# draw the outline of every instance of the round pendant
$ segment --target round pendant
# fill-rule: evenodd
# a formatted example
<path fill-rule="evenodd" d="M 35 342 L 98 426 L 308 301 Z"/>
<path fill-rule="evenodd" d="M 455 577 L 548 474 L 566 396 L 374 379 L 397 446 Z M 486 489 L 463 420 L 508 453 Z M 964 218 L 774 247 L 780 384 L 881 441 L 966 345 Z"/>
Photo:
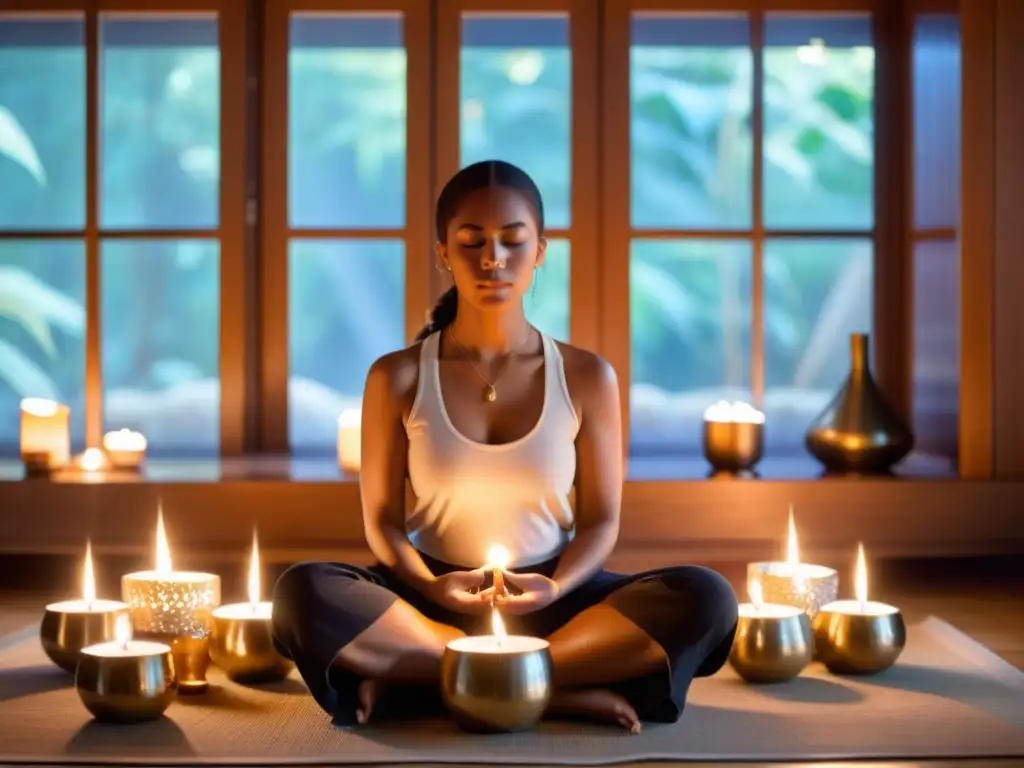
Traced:
<path fill-rule="evenodd" d="M 485 390 L 484 395 L 484 399 L 488 402 L 492 402 L 496 401 L 497 395 L 496 390 L 494 386 L 488 386 Z"/>

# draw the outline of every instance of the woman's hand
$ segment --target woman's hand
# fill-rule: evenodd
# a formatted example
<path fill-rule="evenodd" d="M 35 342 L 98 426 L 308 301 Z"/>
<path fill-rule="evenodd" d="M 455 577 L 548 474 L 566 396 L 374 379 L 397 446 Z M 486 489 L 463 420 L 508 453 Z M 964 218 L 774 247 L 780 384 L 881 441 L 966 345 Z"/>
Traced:
<path fill-rule="evenodd" d="M 477 614 L 482 613 L 490 608 L 492 602 L 479 591 L 485 581 L 485 568 L 471 571 L 457 571 L 437 577 L 431 584 L 426 595 L 439 605 L 455 612 L 467 614 Z"/>
<path fill-rule="evenodd" d="M 488 594 L 491 590 L 485 592 L 485 599 L 510 614 L 522 614 L 531 613 L 546 607 L 554 602 L 560 594 L 560 588 L 557 582 L 540 574 L 528 573 L 509 573 L 504 574 L 504 581 L 507 587 L 499 592 Z"/>

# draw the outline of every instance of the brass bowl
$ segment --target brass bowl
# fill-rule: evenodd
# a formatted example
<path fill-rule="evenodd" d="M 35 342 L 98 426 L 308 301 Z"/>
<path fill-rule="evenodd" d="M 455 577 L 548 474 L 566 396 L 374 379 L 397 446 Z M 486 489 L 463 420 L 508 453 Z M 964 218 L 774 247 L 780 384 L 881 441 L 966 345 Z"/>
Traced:
<path fill-rule="evenodd" d="M 889 668 L 897 661 L 906 645 L 906 626 L 901 612 L 893 607 L 872 601 L 862 604 L 855 600 L 844 600 L 825 605 L 815 619 L 814 626 L 818 657 L 832 673 L 848 675 L 865 675 L 876 674 Z"/>
<path fill-rule="evenodd" d="M 737 422 L 709 420 L 705 419 L 703 423 L 703 454 L 715 471 L 734 473 L 752 471 L 762 458 L 764 451 L 764 424 L 756 422 Z"/>
<path fill-rule="evenodd" d="M 294 667 L 294 663 L 278 654 L 272 639 L 271 619 L 267 616 L 258 615 L 244 616 L 228 609 L 249 607 L 248 606 L 224 606 L 215 610 L 213 616 L 213 630 L 210 640 L 210 659 L 232 680 L 249 683 L 273 681 L 285 678 Z"/>
<path fill-rule="evenodd" d="M 78 694 L 86 708 L 97 720 L 115 723 L 135 723 L 159 718 L 174 699 L 177 691 L 177 683 L 172 655 L 167 646 L 133 641 L 132 646 L 153 646 L 153 652 L 129 656 L 107 656 L 90 654 L 90 649 L 84 650 L 76 672 L 75 681 Z"/>
<path fill-rule="evenodd" d="M 470 636 L 457 639 L 448 644 L 442 657 L 441 682 L 443 700 L 461 728 L 470 732 L 495 733 L 523 731 L 532 728 L 540 721 L 548 707 L 552 693 L 553 664 L 548 642 L 538 638 L 514 636 L 503 639 L 501 651 L 493 650 L 494 636 Z"/>
<path fill-rule="evenodd" d="M 71 674 L 75 673 L 83 648 L 115 639 L 116 620 L 130 611 L 127 605 L 116 601 L 102 600 L 93 601 L 91 610 L 87 610 L 82 600 L 54 603 L 46 606 L 40 626 L 40 642 L 45 653 L 54 664 Z"/>
<path fill-rule="evenodd" d="M 812 660 L 814 653 L 814 639 L 811 622 L 808 616 L 798 608 L 785 606 L 766 606 L 760 610 L 752 612 L 741 610 L 736 634 L 729 658 L 730 664 L 740 677 L 749 683 L 766 684 L 783 682 L 799 675 Z"/>

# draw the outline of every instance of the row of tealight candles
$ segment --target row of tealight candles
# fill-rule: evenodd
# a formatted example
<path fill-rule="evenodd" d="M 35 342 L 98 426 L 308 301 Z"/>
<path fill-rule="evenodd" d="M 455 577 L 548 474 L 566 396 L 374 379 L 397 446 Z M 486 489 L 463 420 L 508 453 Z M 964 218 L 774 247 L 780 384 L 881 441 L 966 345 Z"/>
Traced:
<path fill-rule="evenodd" d="M 69 467 L 90 473 L 113 469 L 136 471 L 141 467 L 146 455 L 147 439 L 141 434 L 126 428 L 108 432 L 103 436 L 102 448 L 90 447 L 77 456 L 71 457 L 70 409 L 67 405 L 47 399 L 31 397 L 20 402 L 20 453 L 27 472 L 31 474 L 46 474 Z"/>
<path fill-rule="evenodd" d="M 743 679 L 752 683 L 772 683 L 785 681 L 799 675 L 815 659 L 819 659 L 833 674 L 874 674 L 889 668 L 897 661 L 906 643 L 906 629 L 902 613 L 897 607 L 869 599 L 867 566 L 863 544 L 858 544 L 854 578 L 855 599 L 838 599 L 839 575 L 834 568 L 800 562 L 794 517 L 791 507 L 789 517 L 787 556 L 785 561 L 752 563 L 747 567 L 749 602 L 740 605 L 738 625 L 729 663 Z"/>
<path fill-rule="evenodd" d="M 46 605 L 40 629 L 42 649 L 57 666 L 74 674 L 76 687 L 83 703 L 96 719 L 114 722 L 135 722 L 160 717 L 178 694 L 201 693 L 208 689 L 207 671 L 210 660 L 231 679 L 244 683 L 285 678 L 293 665 L 277 653 L 272 640 L 272 603 L 262 600 L 258 542 L 254 531 L 248 579 L 248 602 L 221 605 L 221 580 L 217 574 L 174 569 L 161 511 L 157 513 L 155 569 L 122 575 L 120 601 L 97 598 L 91 545 L 87 541 L 81 598 Z"/>

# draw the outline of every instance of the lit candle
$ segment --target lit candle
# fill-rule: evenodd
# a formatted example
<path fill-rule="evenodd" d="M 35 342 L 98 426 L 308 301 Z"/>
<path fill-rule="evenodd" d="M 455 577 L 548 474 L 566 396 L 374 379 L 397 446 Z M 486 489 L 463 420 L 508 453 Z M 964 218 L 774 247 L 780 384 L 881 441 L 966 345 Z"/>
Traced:
<path fill-rule="evenodd" d="M 824 604 L 835 600 L 838 593 L 838 572 L 829 567 L 801 562 L 793 509 L 791 504 L 789 513 L 786 561 L 759 562 L 748 564 L 748 582 L 756 581 L 762 585 L 766 602 L 798 606 L 807 612 L 812 619 Z"/>
<path fill-rule="evenodd" d="M 104 451 L 98 448 L 90 447 L 74 458 L 74 463 L 76 468 L 87 474 L 96 474 L 110 469 L 112 465 Z"/>
<path fill-rule="evenodd" d="M 342 412 L 338 420 L 338 430 L 337 447 L 339 464 L 342 469 L 354 473 L 359 473 L 361 464 L 361 411 L 357 409 L 350 409 Z"/>
<path fill-rule="evenodd" d="M 871 674 L 891 667 L 901 654 L 906 644 L 906 627 L 901 611 L 895 606 L 869 599 L 867 563 L 863 545 L 859 543 L 855 571 L 855 599 L 837 600 L 824 605 L 815 620 L 814 627 L 820 658 L 831 671 L 842 674 Z"/>
<path fill-rule="evenodd" d="M 53 603 L 46 606 L 40 628 L 40 640 L 45 653 L 56 665 L 69 672 L 75 672 L 83 647 L 113 640 L 118 618 L 128 618 L 129 608 L 126 603 L 110 600 L 97 599 L 91 542 L 87 540 L 84 564 L 82 574 L 82 598 Z"/>
<path fill-rule="evenodd" d="M 250 681 L 279 679 L 285 677 L 293 667 L 293 663 L 278 654 L 273 642 L 272 617 L 272 602 L 261 600 L 261 584 L 259 558 L 258 537 L 254 529 L 248 580 L 248 602 L 229 604 L 217 607 L 213 612 L 213 628 L 210 646 L 211 660 L 232 679 Z"/>
<path fill-rule="evenodd" d="M 21 399 L 20 408 L 20 448 L 22 460 L 27 470 L 34 472 L 47 472 L 64 466 L 70 461 L 70 411 L 67 406 L 47 399 L 34 397 Z"/>
<path fill-rule="evenodd" d="M 739 401 L 730 403 L 723 400 L 710 405 L 704 412 L 703 417 L 704 421 L 723 423 L 738 423 L 765 424 L 765 414 L 748 403 Z"/>
<path fill-rule="evenodd" d="M 147 440 L 141 433 L 126 429 L 107 432 L 103 438 L 103 447 L 113 465 L 119 468 L 133 470 L 139 468 L 145 458 L 147 446 Z"/>
<path fill-rule="evenodd" d="M 504 569 L 507 569 L 511 560 L 511 556 L 507 548 L 501 545 L 493 545 L 488 552 L 486 567 L 490 569 L 492 574 L 492 584 L 495 590 L 495 595 L 499 595 L 505 592 L 505 586 L 503 576 Z"/>
<path fill-rule="evenodd" d="M 702 442 L 704 456 L 714 469 L 719 472 L 735 473 L 751 471 L 762 458 L 764 450 L 764 414 L 747 403 L 719 401 L 706 409 L 703 415 L 703 427 Z"/>
<path fill-rule="evenodd" d="M 86 708 L 99 720 L 127 723 L 155 719 L 167 709 L 177 690 L 177 684 L 171 646 L 163 643 L 133 640 L 131 618 L 126 614 L 120 616 L 115 624 L 115 639 L 108 642 L 92 645 L 82 649 L 82 657 L 76 672 L 76 689 Z"/>
<path fill-rule="evenodd" d="M 752 683 L 774 683 L 790 679 L 800 673 L 813 658 L 814 642 L 810 620 L 802 608 L 790 605 L 765 603 L 760 580 L 752 579 L 748 586 L 750 602 L 739 605 L 737 630 L 729 658 L 730 664 L 743 679 Z"/>

